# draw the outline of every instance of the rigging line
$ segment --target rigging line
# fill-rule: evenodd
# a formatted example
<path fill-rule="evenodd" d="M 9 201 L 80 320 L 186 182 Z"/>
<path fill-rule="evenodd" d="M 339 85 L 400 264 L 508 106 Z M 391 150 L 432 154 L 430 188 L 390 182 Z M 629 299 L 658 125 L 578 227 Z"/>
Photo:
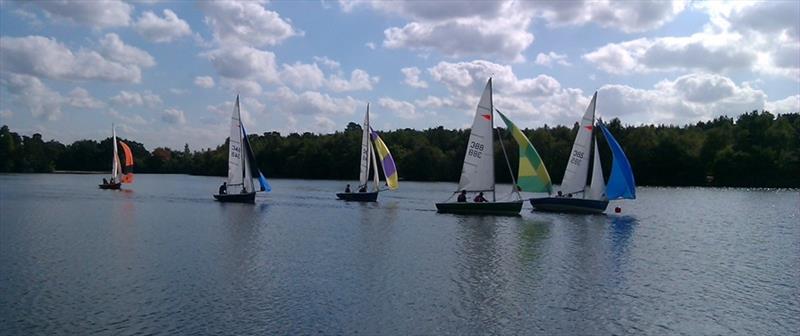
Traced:
<path fill-rule="evenodd" d="M 497 134 L 501 145 L 501 148 L 503 152 L 512 181 L 512 190 L 517 193 L 517 195 L 521 200 L 521 196 L 519 194 L 516 180 L 514 176 L 513 171 L 510 165 L 510 164 L 502 139 L 501 134 L 499 129 L 496 129 Z"/>

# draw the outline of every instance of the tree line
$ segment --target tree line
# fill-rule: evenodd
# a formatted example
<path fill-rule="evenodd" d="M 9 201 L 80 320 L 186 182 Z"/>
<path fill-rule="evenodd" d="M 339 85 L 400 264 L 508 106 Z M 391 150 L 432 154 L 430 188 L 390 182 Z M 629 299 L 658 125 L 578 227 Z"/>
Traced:
<path fill-rule="evenodd" d="M 606 125 L 625 151 L 633 169 L 637 185 L 668 186 L 800 187 L 800 113 L 774 115 L 766 111 L 754 111 L 732 118 L 723 116 L 710 121 L 683 126 L 661 125 L 625 126 L 616 118 Z M 294 133 L 284 136 L 276 132 L 248 135 L 258 166 L 267 177 L 318 179 L 357 179 L 360 156 L 361 126 L 351 122 L 345 129 L 332 134 Z M 53 140 L 45 142 L 39 133 L 23 137 L 4 126 L 0 130 L 0 172 L 107 171 L 111 169 L 112 141 L 110 137 L 98 142 L 94 140 L 80 140 L 68 145 Z M 423 130 L 403 129 L 379 133 L 394 157 L 401 179 L 420 181 L 458 181 L 470 130 L 450 130 L 440 127 Z M 178 173 L 220 176 L 227 175 L 228 140 L 215 148 L 193 151 L 186 144 L 182 150 L 159 147 L 149 151 L 139 142 L 123 138 L 133 151 L 136 173 Z M 554 183 L 561 181 L 578 125 L 547 127 L 523 130 L 542 157 Z M 517 145 L 505 130 L 498 128 L 495 137 L 495 171 L 497 182 L 510 182 L 511 178 L 500 144 L 504 144 L 515 174 L 517 167 Z M 605 175 L 610 173 L 611 155 L 602 136 L 597 136 Z"/>

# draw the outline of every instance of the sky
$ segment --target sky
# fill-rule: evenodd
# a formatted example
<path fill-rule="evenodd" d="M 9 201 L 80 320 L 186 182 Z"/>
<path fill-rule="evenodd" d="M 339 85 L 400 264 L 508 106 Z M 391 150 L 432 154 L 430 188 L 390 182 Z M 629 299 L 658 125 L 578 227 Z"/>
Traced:
<path fill-rule="evenodd" d="M 800 112 L 800 1 L 747 2 L 679 1 L 358 1 L 164 1 L 152 0 L 30 1 L 0 0 L 0 123 L 22 134 L 42 133 L 45 138 L 68 143 L 81 139 L 102 139 L 110 136 L 112 122 L 119 136 L 144 143 L 150 149 L 163 146 L 181 149 L 186 142 L 194 150 L 216 147 L 226 139 L 235 97 L 240 94 L 244 125 L 250 134 L 274 131 L 328 133 L 343 130 L 349 122 L 361 122 L 369 102 L 373 129 L 468 128 L 487 78 L 493 77 L 494 105 L 521 128 L 572 124 L 580 118 L 594 92 L 598 91 L 597 116 L 607 119 L 618 118 L 625 124 L 684 124 L 763 109 L 776 113 Z"/>

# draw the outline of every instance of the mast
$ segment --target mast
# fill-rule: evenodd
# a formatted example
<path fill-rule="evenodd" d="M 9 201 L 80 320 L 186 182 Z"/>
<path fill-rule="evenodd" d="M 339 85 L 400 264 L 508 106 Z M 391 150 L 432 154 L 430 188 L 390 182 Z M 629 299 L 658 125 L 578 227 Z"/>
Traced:
<path fill-rule="evenodd" d="M 113 123 L 112 124 L 112 144 L 113 148 L 112 167 L 112 179 L 116 181 L 118 177 L 119 163 L 118 153 L 117 148 L 117 144 L 115 132 L 115 127 Z"/>
<path fill-rule="evenodd" d="M 493 102 L 493 95 L 492 78 L 490 77 L 488 82 L 489 88 L 489 112 L 490 130 L 494 130 L 493 121 L 494 120 L 493 115 L 494 111 Z M 493 198 L 493 202 L 496 202 L 496 187 L 494 167 L 494 163 L 492 160 L 491 168 L 492 188 Z M 494 137 L 491 131 L 489 134 L 489 150 L 493 153 L 493 141 Z"/>

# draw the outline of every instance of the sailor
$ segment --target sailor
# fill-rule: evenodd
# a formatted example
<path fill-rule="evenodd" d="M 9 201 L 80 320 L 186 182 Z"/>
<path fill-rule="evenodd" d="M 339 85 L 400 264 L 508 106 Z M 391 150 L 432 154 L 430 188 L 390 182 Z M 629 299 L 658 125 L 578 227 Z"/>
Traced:
<path fill-rule="evenodd" d="M 223 182 L 223 183 L 219 188 L 219 192 L 218 192 L 220 195 L 227 194 L 227 182 Z"/>
<path fill-rule="evenodd" d="M 105 177 L 104 179 L 103 177 L 102 181 L 103 185 L 107 185 L 108 183 L 108 182 Z"/>
<path fill-rule="evenodd" d="M 457 199 L 457 202 L 467 202 L 466 191 L 467 190 L 462 190 Z"/>
<path fill-rule="evenodd" d="M 367 187 L 368 186 L 364 185 L 360 187 L 359 192 L 367 192 Z"/>
<path fill-rule="evenodd" d="M 347 185 L 344 192 L 347 193 L 351 193 L 350 184 L 347 184 Z"/>
<path fill-rule="evenodd" d="M 484 192 L 481 192 L 474 198 L 474 202 L 478 203 L 487 202 L 489 202 L 484 198 L 483 193 Z"/>

